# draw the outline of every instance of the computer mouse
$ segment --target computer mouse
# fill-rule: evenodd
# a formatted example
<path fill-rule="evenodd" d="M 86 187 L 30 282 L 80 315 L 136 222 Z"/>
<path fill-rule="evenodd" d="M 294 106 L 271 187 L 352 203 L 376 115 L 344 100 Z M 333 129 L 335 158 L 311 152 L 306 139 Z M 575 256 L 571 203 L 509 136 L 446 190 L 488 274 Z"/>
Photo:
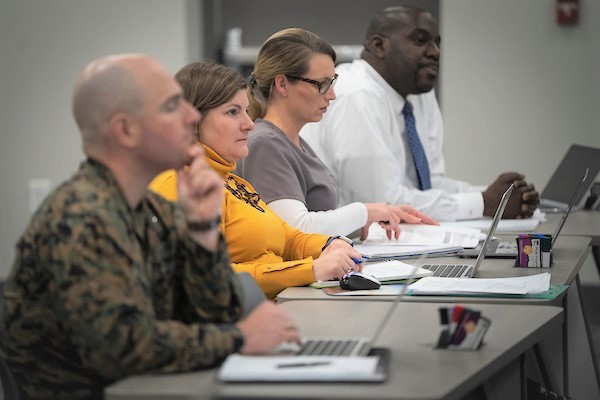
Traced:
<path fill-rule="evenodd" d="M 382 285 L 375 277 L 359 272 L 350 272 L 342 277 L 340 281 L 340 288 L 346 290 L 362 290 L 377 289 Z"/>

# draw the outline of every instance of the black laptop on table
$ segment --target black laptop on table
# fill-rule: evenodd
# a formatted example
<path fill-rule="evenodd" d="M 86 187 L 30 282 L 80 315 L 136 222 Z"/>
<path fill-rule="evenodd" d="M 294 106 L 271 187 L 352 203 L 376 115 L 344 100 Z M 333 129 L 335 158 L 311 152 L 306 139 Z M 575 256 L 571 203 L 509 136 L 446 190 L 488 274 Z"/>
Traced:
<path fill-rule="evenodd" d="M 569 215 L 583 192 L 583 188 L 587 186 L 586 183 L 589 177 L 589 168 L 586 168 L 578 184 L 572 193 L 568 204 L 555 231 L 552 236 L 552 246 L 555 243 Z M 492 258 L 516 258 L 518 254 L 518 250 L 516 240 L 510 241 L 501 241 L 497 239 L 492 239 L 487 249 L 485 257 Z M 470 258 L 478 256 L 480 248 L 479 246 L 476 248 L 463 251 L 459 256 Z"/>
<path fill-rule="evenodd" d="M 600 169 L 600 149 L 596 148 L 573 144 L 569 149 L 545 187 L 540 196 L 540 209 L 544 212 L 563 212 L 567 207 L 570 202 L 571 195 L 576 189 L 583 173 L 587 169 L 589 169 L 589 178 L 581 190 L 574 203 L 576 209 L 584 194 L 591 186 Z"/>

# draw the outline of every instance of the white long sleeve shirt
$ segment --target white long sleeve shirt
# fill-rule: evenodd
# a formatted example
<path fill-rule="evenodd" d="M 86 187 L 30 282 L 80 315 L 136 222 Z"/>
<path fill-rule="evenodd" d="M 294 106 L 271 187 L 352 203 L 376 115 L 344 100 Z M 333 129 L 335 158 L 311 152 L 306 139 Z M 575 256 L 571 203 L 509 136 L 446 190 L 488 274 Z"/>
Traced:
<path fill-rule="evenodd" d="M 306 233 L 317 233 L 330 236 L 339 235 L 349 236 L 354 232 L 361 228 L 367 223 L 368 213 L 366 206 L 362 203 L 355 202 L 332 210 L 322 211 L 309 211 L 304 203 L 298 200 L 290 199 L 280 199 L 268 203 L 270 208 L 290 225 Z"/>
<path fill-rule="evenodd" d="M 302 148 L 298 147 L 290 141 L 280 129 L 268 121 L 257 119 L 255 129 L 250 133 L 248 143 L 249 155 L 237 163 L 237 174 L 250 182 L 270 208 L 290 225 L 306 233 L 319 233 L 325 235 L 349 235 L 367 224 L 368 212 L 364 204 L 356 202 L 338 208 L 338 194 L 334 180 L 327 168 L 304 140 L 300 139 Z"/>
<path fill-rule="evenodd" d="M 480 218 L 483 214 L 482 187 L 477 187 L 464 182 L 446 177 L 443 153 L 443 121 L 434 91 L 418 95 L 411 95 L 407 98 L 412 104 L 418 133 L 428 159 L 432 185 L 432 189 L 424 191 L 419 189 L 416 171 L 406 136 L 404 119 L 401 112 L 406 101 L 363 59 L 347 64 L 340 64 L 335 71 L 340 75 L 335 87 L 337 98 L 331 104 L 322 121 L 308 124 L 302 129 L 301 134 L 328 168 L 336 179 L 341 205 L 357 202 L 367 203 L 382 202 L 393 204 L 409 204 L 439 220 L 454 220 Z"/>

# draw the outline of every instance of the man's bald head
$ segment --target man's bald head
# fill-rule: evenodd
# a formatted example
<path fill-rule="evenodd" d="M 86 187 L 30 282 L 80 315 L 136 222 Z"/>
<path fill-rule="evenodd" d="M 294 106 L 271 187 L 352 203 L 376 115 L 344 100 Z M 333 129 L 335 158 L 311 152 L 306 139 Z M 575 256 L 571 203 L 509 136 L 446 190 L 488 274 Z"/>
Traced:
<path fill-rule="evenodd" d="M 112 116 L 117 113 L 122 112 L 132 115 L 138 112 L 143 104 L 140 83 L 133 71 L 135 67 L 141 64 L 150 62 L 151 58 L 141 55 L 119 55 L 104 57 L 93 61 L 84 68 L 77 78 L 72 101 L 73 113 L 85 141 L 94 141 L 98 139 Z"/>
<path fill-rule="evenodd" d="M 417 7 L 407 6 L 395 6 L 382 9 L 372 18 L 367 29 L 365 40 L 365 47 L 367 47 L 370 38 L 374 35 L 378 35 L 389 36 L 407 26 L 418 14 L 425 13 L 428 12 Z"/>
<path fill-rule="evenodd" d="M 181 87 L 165 67 L 158 61 L 145 55 L 129 54 L 103 57 L 93 61 L 83 69 L 76 80 L 72 103 L 74 116 L 82 134 L 84 152 L 86 156 L 106 166 L 116 178 L 122 190 L 129 193 L 130 204 L 135 204 L 146 190 L 146 186 L 158 173 L 167 169 L 183 167 L 193 156 L 193 135 L 200 118 L 198 111 L 184 99 Z"/>

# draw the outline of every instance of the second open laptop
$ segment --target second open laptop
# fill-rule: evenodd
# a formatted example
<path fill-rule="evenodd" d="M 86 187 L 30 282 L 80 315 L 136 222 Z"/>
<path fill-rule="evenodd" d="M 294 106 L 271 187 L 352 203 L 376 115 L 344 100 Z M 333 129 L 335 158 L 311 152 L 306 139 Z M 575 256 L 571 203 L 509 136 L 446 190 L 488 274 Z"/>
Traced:
<path fill-rule="evenodd" d="M 587 167 L 589 170 L 590 179 L 584 186 L 580 194 L 575 200 L 574 207 L 577 207 L 583 195 L 589 188 L 600 170 L 600 149 L 576 144 L 573 144 L 568 150 L 540 195 L 540 210 L 547 212 L 560 212 L 564 211 L 569 203 L 569 198 L 577 186 L 578 179 Z"/>
<path fill-rule="evenodd" d="M 578 184 L 572 194 L 566 209 L 564 211 L 558 225 L 553 234 L 552 239 L 552 246 L 555 243 L 567 219 L 584 190 L 589 174 L 589 168 L 586 168 Z M 518 254 L 518 248 L 515 240 L 511 241 L 501 241 L 497 239 L 493 239 L 485 253 L 488 258 L 516 258 Z M 478 254 L 478 248 L 463 251 L 460 257 L 476 257 Z"/>
<path fill-rule="evenodd" d="M 406 282 L 401 288 L 395 298 L 385 315 L 379 323 L 375 334 L 370 338 L 365 337 L 333 338 L 305 338 L 301 347 L 292 351 L 295 355 L 328 356 L 365 356 L 371 353 L 373 345 L 385 327 L 398 303 L 402 300 L 408 286 L 414 281 L 420 266 L 429 254 L 425 253 L 419 257 L 418 261 L 414 265 Z"/>
<path fill-rule="evenodd" d="M 442 277 L 465 278 L 469 278 L 474 277 L 485 257 L 486 251 L 497 228 L 499 221 L 503 214 L 511 194 L 514 189 L 514 185 L 511 184 L 504 193 L 497 208 L 488 233 L 479 252 L 475 265 L 457 264 L 426 264 L 421 267 L 430 270 L 435 274 L 432 276 Z"/>
<path fill-rule="evenodd" d="M 419 258 L 406 281 L 407 283 L 403 285 L 383 319 L 379 322 L 378 327 L 372 338 L 362 337 L 328 338 L 304 338 L 301 346 L 290 344 L 285 344 L 276 349 L 276 353 L 280 354 L 301 355 L 344 356 L 366 356 L 371 351 L 372 345 L 376 340 L 388 321 L 390 316 L 404 295 L 408 286 L 414 281 L 420 265 L 423 263 L 428 254 L 423 254 Z M 260 289 L 257 284 L 248 273 L 238 275 L 244 294 L 244 298 L 247 299 L 247 293 L 255 293 Z M 256 301 L 252 301 L 256 305 Z M 252 311 L 248 309 L 246 312 Z"/>

